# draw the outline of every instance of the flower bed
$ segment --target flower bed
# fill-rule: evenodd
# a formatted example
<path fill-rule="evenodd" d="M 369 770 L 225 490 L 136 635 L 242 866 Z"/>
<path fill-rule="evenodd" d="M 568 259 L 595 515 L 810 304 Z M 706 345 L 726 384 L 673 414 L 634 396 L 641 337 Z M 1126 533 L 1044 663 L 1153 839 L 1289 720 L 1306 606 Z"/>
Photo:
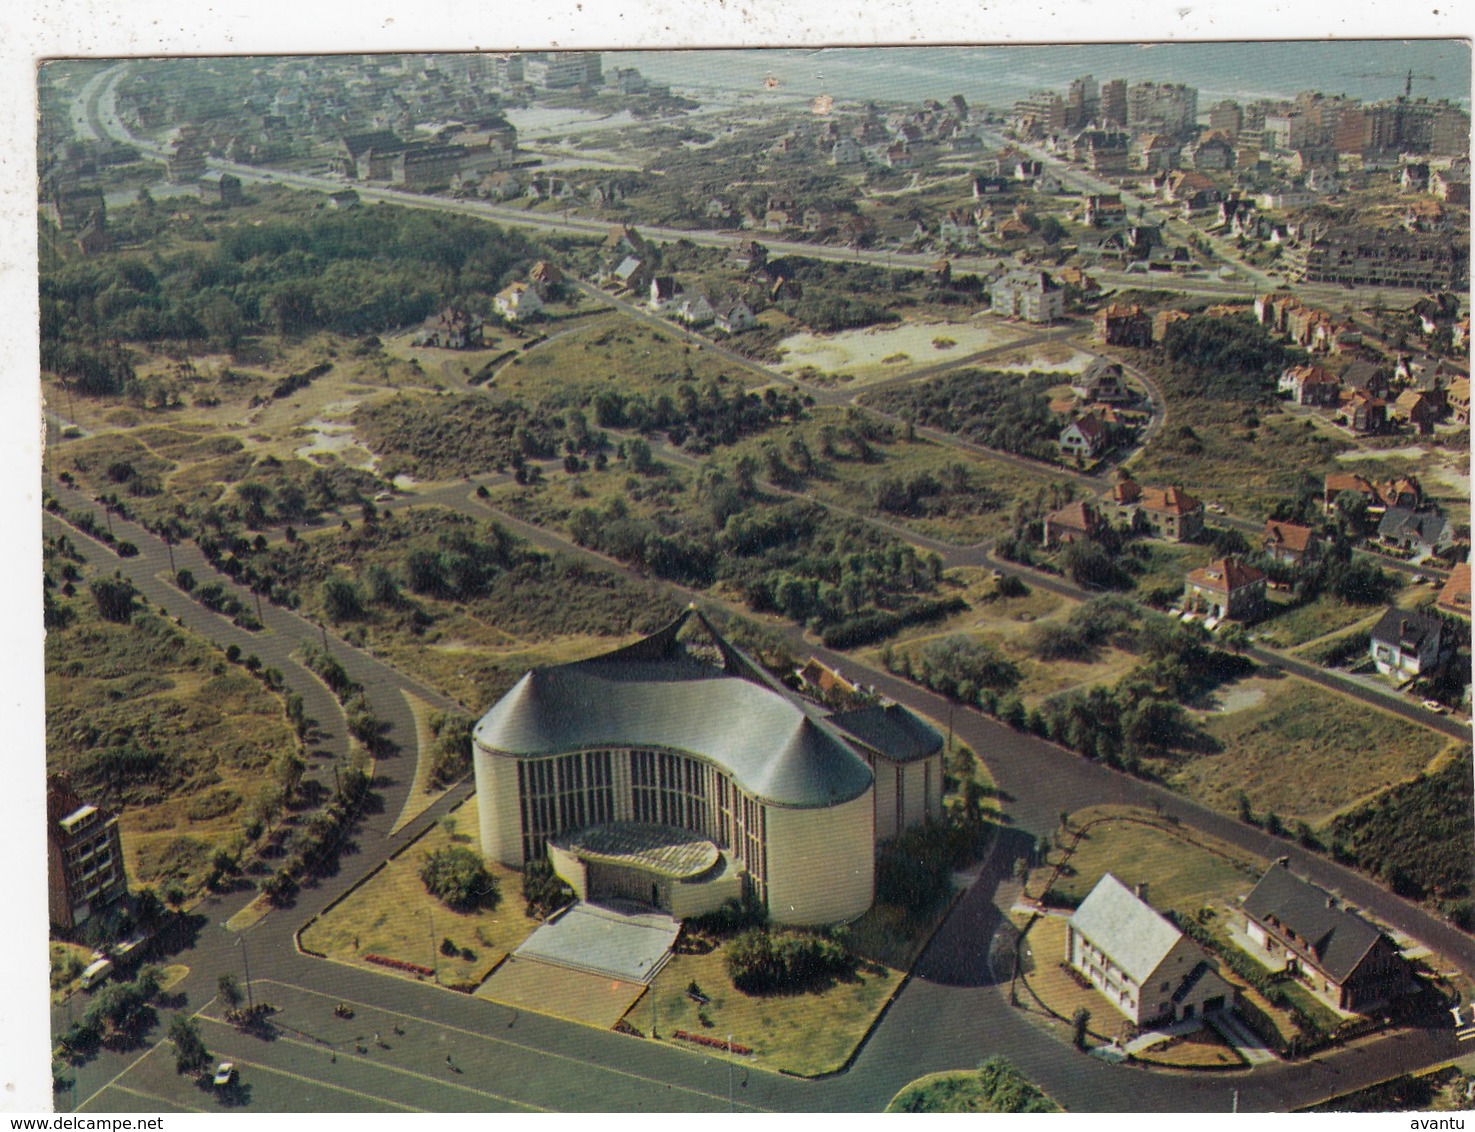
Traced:
<path fill-rule="evenodd" d="M 698 1034 L 693 1034 L 683 1030 L 677 1030 L 672 1033 L 675 1038 L 712 1048 L 746 1056 L 753 1053 L 752 1048 L 741 1044 Z"/>
<path fill-rule="evenodd" d="M 423 976 L 429 976 L 434 974 L 433 969 L 428 967 L 376 954 L 367 954 L 362 957 L 369 962 Z"/>

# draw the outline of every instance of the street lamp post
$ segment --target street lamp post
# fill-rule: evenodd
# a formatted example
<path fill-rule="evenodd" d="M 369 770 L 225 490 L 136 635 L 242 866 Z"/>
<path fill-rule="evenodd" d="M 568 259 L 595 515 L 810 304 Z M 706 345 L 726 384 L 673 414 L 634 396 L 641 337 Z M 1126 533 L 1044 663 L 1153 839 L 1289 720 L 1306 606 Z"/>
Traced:
<path fill-rule="evenodd" d="M 439 983 L 438 970 L 438 953 L 435 941 L 435 933 L 433 917 L 433 908 L 429 908 L 427 912 L 429 924 L 433 977 L 434 982 Z"/>
<path fill-rule="evenodd" d="M 733 1081 L 734 1075 L 732 1059 L 732 1036 L 729 1032 L 727 1039 L 728 1067 L 729 1103 L 729 1112 L 734 1111 Z"/>

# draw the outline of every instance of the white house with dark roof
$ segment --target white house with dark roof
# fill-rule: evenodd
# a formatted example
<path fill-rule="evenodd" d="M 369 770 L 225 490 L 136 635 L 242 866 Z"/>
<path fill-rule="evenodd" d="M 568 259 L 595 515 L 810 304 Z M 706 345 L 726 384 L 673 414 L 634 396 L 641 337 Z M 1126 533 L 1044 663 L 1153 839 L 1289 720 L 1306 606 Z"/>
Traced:
<path fill-rule="evenodd" d="M 1379 674 L 1403 681 L 1412 679 L 1437 667 L 1443 656 L 1445 645 L 1445 624 L 1439 616 L 1390 607 L 1370 632 L 1370 655 Z"/>
<path fill-rule="evenodd" d="M 1210 1011 L 1226 1009 L 1232 1004 L 1232 989 L 1198 945 L 1112 874 L 1105 874 L 1068 921 L 1066 960 L 1134 1024 L 1188 1019 Z"/>

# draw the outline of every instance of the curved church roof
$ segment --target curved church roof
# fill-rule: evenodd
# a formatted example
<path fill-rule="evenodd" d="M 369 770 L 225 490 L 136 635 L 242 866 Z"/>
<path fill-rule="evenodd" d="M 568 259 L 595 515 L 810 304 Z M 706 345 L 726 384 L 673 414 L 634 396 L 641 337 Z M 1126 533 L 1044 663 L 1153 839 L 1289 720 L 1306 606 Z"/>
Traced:
<path fill-rule="evenodd" d="M 817 709 L 805 704 L 724 639 L 699 612 L 688 610 L 669 626 L 629 646 L 583 661 L 529 671 L 479 722 L 473 736 L 482 747 L 511 755 L 540 756 L 606 746 L 650 747 L 685 751 L 727 769 L 746 792 L 770 804 L 792 807 L 818 807 L 838 804 L 862 796 L 874 781 L 869 766 Z M 722 654 L 722 668 L 694 659 L 677 640 L 677 632 L 694 615 Z"/>

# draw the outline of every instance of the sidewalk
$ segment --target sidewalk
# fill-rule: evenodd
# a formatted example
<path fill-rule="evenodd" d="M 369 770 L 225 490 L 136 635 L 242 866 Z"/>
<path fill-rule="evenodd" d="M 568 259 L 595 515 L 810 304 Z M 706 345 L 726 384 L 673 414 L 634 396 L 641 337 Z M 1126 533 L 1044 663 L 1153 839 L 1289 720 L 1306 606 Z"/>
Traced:
<path fill-rule="evenodd" d="M 1264 1045 L 1261 1039 L 1255 1035 L 1228 1011 L 1220 1011 L 1204 1016 L 1206 1020 L 1221 1034 L 1252 1067 L 1277 1060 L 1276 1055 Z"/>

